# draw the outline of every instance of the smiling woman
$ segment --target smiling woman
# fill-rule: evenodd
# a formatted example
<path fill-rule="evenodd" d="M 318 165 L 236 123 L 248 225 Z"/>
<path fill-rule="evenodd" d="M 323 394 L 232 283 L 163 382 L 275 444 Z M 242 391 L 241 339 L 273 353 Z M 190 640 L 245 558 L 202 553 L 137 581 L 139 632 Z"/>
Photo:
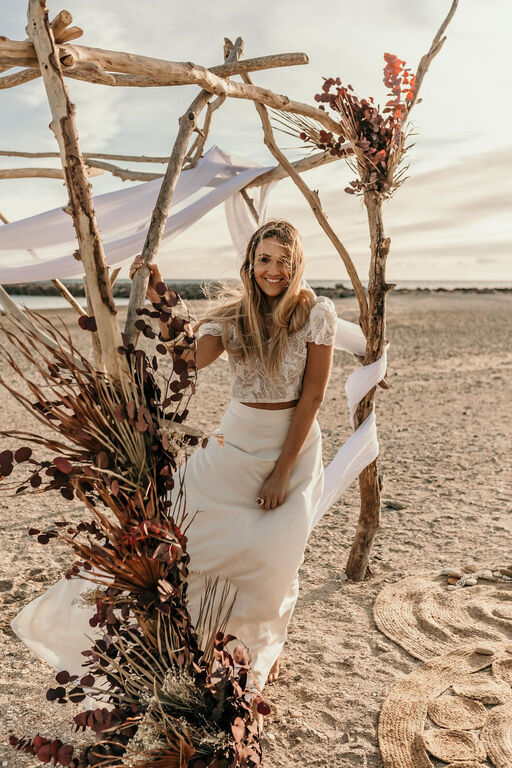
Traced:
<path fill-rule="evenodd" d="M 279 658 L 298 593 L 298 571 L 323 488 L 322 437 L 316 418 L 330 375 L 337 316 L 333 302 L 302 287 L 305 261 L 300 233 L 287 220 L 273 219 L 252 233 L 240 271 L 241 287 L 225 286 L 227 296 L 197 324 L 196 367 L 201 370 L 227 351 L 231 372 L 231 401 L 216 432 L 223 435 L 223 444 L 211 441 L 188 460 L 184 479 L 189 527 L 187 548 L 191 558 L 188 599 L 193 621 L 199 612 L 205 576 L 229 580 L 238 593 L 226 630 L 245 644 L 251 656 L 251 666 L 259 687 L 278 677 Z M 156 299 L 155 287 L 162 278 L 156 265 L 150 265 L 149 300 Z M 132 266 L 131 275 L 143 264 L 139 257 Z"/>

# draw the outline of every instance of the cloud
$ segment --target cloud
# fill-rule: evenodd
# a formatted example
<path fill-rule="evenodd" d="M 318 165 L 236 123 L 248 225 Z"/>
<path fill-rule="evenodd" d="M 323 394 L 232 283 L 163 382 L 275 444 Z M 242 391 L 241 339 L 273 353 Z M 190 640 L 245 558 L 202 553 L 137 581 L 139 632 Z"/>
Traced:
<path fill-rule="evenodd" d="M 437 269 L 450 264 L 450 253 L 469 252 L 466 270 L 477 277 L 484 266 L 482 251 L 486 248 L 511 250 L 507 213 L 512 196 L 510 139 L 511 101 L 504 96 L 509 90 L 508 42 L 512 10 L 503 0 L 488 0 L 483 14 L 480 0 L 467 0 L 460 4 L 441 52 L 434 60 L 422 86 L 423 101 L 414 109 L 413 120 L 417 133 L 410 155 L 410 178 L 385 209 L 386 226 L 392 237 L 391 261 L 405 269 Z M 153 0 L 150 13 L 144 13 L 136 0 L 89 0 L 88 4 L 71 0 L 66 5 L 85 34 L 79 43 L 178 61 L 192 60 L 209 66 L 220 61 L 224 36 L 245 38 L 245 57 L 300 50 L 309 54 L 309 65 L 254 73 L 255 83 L 311 104 L 324 76 L 339 75 L 345 83 L 351 82 L 361 95 L 373 95 L 382 102 L 386 96 L 382 80 L 383 52 L 392 51 L 414 68 L 429 44 L 450 4 L 431 0 L 413 4 L 405 0 L 375 0 L 372 4 L 327 0 L 316 10 L 308 0 L 262 0 L 256 5 L 229 0 L 216 4 L 198 0 L 193 5 Z M 82 150 L 168 155 L 178 128 L 178 119 L 197 92 L 195 87 L 139 89 L 98 86 L 68 80 L 69 91 L 76 106 Z M 43 83 L 39 80 L 2 93 L 2 148 L 37 150 L 54 149 L 56 144 L 48 125 L 50 118 Z M 340 192 L 352 175 L 340 164 L 308 173 L 308 184 L 318 189 L 330 220 L 364 271 L 369 253 L 366 214 L 357 201 Z M 164 261 L 186 278 L 188 270 L 232 270 L 232 256 L 222 208 L 171 244 Z M 215 114 L 207 147 L 213 144 L 263 163 L 273 162 L 262 140 L 261 124 L 252 103 L 230 99 Z M 310 264 L 325 277 L 339 274 L 339 259 L 296 189 L 290 182 L 281 182 L 272 194 L 271 210 L 301 223 Z M 0 208 L 13 220 L 61 203 L 66 194 L 59 181 L 29 180 L 3 183 Z M 2 0 L 2 33 L 13 39 L 25 38 L 25 7 Z M 124 186 L 120 181 L 103 175 L 94 180 L 95 194 Z M 288 148 L 299 145 L 292 137 L 276 133 L 281 146 Z M 504 275 L 511 273 L 493 250 Z M 298 155 L 287 148 L 290 158 Z"/>

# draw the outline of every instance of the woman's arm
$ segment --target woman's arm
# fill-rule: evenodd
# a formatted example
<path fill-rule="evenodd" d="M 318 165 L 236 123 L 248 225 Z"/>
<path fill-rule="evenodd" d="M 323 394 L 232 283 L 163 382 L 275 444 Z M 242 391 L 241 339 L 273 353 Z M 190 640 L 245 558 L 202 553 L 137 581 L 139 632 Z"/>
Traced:
<path fill-rule="evenodd" d="M 288 485 L 289 478 L 292 468 L 309 433 L 323 399 L 331 371 L 334 345 L 315 344 L 310 341 L 307 345 L 307 359 L 301 396 L 296 406 L 283 448 L 272 473 L 267 479 L 261 489 L 260 496 L 266 500 L 261 507 L 265 509 L 273 509 L 283 503 Z"/>
<path fill-rule="evenodd" d="M 205 334 L 196 340 L 196 348 L 195 352 L 196 366 L 198 370 L 207 366 L 220 356 L 224 350 L 221 337 Z M 159 303 L 161 298 L 155 289 L 158 282 L 164 282 L 157 264 L 147 263 L 147 267 L 150 273 L 147 291 L 147 297 L 151 303 Z M 144 262 L 139 254 L 134 260 L 130 268 L 129 278 L 132 279 L 137 270 L 144 266 Z M 167 324 L 159 320 L 159 326 L 163 339 L 167 339 L 168 333 L 168 328 Z M 183 352 L 180 356 L 182 359 L 187 360 L 195 355 L 193 349 Z M 173 342 L 165 344 L 173 357 Z"/>

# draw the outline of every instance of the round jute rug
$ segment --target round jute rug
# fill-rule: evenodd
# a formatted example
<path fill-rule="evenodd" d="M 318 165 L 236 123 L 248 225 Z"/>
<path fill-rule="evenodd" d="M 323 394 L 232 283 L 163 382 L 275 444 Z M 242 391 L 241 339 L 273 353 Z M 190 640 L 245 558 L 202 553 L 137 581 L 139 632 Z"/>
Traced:
<path fill-rule="evenodd" d="M 410 577 L 386 586 L 377 597 L 373 611 L 375 623 L 380 631 L 407 651 L 410 655 L 423 661 L 429 660 L 462 646 L 474 647 L 476 643 L 486 645 L 508 641 L 512 644 L 512 583 L 484 582 L 452 591 L 447 591 L 446 578 L 428 575 Z M 512 665 L 510 672 L 512 681 Z"/>
<path fill-rule="evenodd" d="M 512 765 L 512 702 L 507 704 L 495 707 L 489 714 L 481 734 L 481 740 L 489 758 L 496 768 L 510 768 Z"/>
<path fill-rule="evenodd" d="M 434 768 L 427 749 L 442 757 L 446 762 L 468 760 L 478 764 L 485 756 L 486 752 L 492 754 L 486 741 L 477 734 L 469 732 L 458 726 L 456 736 L 453 728 L 446 731 L 432 726 L 426 741 L 424 737 L 429 707 L 439 696 L 451 694 L 456 685 L 470 689 L 473 675 L 479 675 L 480 688 L 483 679 L 481 670 L 488 670 L 488 690 L 492 690 L 491 666 L 494 660 L 510 657 L 506 649 L 511 643 L 496 644 L 494 656 L 485 656 L 466 646 L 452 651 L 422 665 L 400 681 L 392 688 L 383 705 L 379 720 L 378 732 L 379 744 L 384 768 Z M 432 730 L 439 734 L 451 734 L 451 736 L 438 735 L 434 738 Z M 496 686 L 497 691 L 505 691 L 498 682 Z M 512 703 L 512 691 L 509 686 L 508 694 Z M 482 727 L 487 728 L 488 714 Z"/>
<path fill-rule="evenodd" d="M 480 728 L 484 725 L 487 715 L 487 711 L 484 705 L 480 701 L 476 701 L 468 697 L 457 695 L 442 695 L 429 702 L 428 709 L 428 714 L 431 720 L 440 727 L 449 729 L 453 728 L 465 730 L 476 729 Z"/>

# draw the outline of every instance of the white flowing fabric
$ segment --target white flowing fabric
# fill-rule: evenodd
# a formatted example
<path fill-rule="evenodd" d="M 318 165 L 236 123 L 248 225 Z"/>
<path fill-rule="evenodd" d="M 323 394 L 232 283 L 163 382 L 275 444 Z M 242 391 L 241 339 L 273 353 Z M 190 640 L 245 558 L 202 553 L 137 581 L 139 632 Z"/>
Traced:
<path fill-rule="evenodd" d="M 83 266 L 73 255 L 78 246 L 71 218 L 60 207 L 22 220 L 3 225 L 0 229 L 0 285 L 70 277 L 83 274 Z M 162 240 L 163 245 L 185 231 L 209 211 L 232 196 L 258 176 L 270 170 L 273 166 L 262 166 L 226 152 L 215 146 L 204 155 L 195 168 L 181 172 L 171 203 L 171 214 L 167 219 Z M 93 202 L 108 264 L 113 265 L 133 258 L 142 249 L 153 209 L 161 184 L 161 178 L 124 189 L 94 197 Z M 265 205 L 269 191 L 260 194 L 261 204 Z M 37 252 L 37 260 L 30 254 L 28 250 Z M 199 198 L 183 204 L 200 194 Z"/>

